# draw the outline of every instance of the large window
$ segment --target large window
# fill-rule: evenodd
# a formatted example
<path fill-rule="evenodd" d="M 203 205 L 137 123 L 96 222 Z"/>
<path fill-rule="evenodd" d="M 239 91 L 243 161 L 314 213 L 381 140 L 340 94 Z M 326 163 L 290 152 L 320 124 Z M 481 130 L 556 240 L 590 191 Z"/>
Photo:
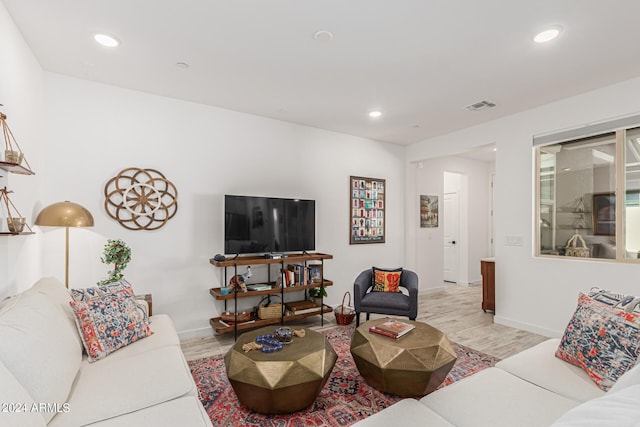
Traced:
<path fill-rule="evenodd" d="M 566 256 L 616 260 L 639 260 L 640 248 L 640 127 L 617 130 L 583 138 L 576 138 L 561 142 L 537 146 L 537 256 Z"/>

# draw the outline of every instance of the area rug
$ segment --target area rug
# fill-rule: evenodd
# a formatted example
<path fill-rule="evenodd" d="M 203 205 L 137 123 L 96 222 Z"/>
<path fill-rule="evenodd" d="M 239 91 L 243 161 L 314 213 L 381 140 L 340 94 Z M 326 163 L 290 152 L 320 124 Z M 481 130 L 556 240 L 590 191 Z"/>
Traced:
<path fill-rule="evenodd" d="M 354 329 L 352 325 L 347 327 L 340 326 L 323 332 L 327 337 L 338 355 L 338 359 L 328 381 L 313 405 L 302 411 L 286 415 L 262 415 L 249 411 L 240 404 L 226 376 L 224 361 L 221 356 L 200 359 L 189 362 L 190 369 L 197 385 L 200 399 L 214 426 L 303 427 L 321 427 L 348 426 L 389 406 L 402 398 L 380 392 L 370 387 L 359 374 L 349 350 L 351 336 Z M 453 343 L 457 354 L 457 361 L 439 389 L 481 370 L 494 365 L 499 359 L 458 344 Z"/>

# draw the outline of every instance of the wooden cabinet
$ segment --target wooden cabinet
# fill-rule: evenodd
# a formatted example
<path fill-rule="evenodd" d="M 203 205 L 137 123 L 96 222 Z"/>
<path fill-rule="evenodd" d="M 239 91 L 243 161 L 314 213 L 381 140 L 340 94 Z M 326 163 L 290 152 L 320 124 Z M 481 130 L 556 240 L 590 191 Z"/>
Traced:
<path fill-rule="evenodd" d="M 495 259 L 492 258 L 481 259 L 482 288 L 482 308 L 485 312 L 488 310 L 495 312 Z"/>
<path fill-rule="evenodd" d="M 312 283 L 283 287 L 276 287 L 276 281 L 271 279 L 271 270 L 269 267 L 267 284 L 273 288 L 264 290 L 249 290 L 245 292 L 232 292 L 228 294 L 223 294 L 220 288 L 211 288 L 209 292 L 215 300 L 224 302 L 224 311 L 230 310 L 237 314 L 237 299 L 257 297 L 264 297 L 270 295 L 278 295 L 284 305 L 286 303 L 285 295 L 295 292 L 303 291 L 306 299 L 308 289 L 332 286 L 333 282 L 324 278 L 324 268 L 320 269 L 320 280 Z M 284 270 L 288 264 L 300 264 L 308 266 L 311 261 L 319 262 L 323 268 L 325 260 L 332 259 L 332 255 L 320 253 L 306 253 L 302 254 L 292 254 L 285 257 L 276 259 L 259 256 L 246 256 L 222 261 L 210 260 L 211 264 L 217 267 L 224 268 L 224 274 L 223 283 L 228 283 L 230 278 L 238 274 L 238 266 L 255 266 L 264 265 L 268 267 L 273 264 L 279 265 L 280 269 Z M 259 319 L 253 312 L 250 321 L 240 322 L 233 322 L 233 326 L 226 322 L 222 322 L 220 317 L 210 318 L 210 324 L 216 333 L 228 333 L 233 332 L 237 335 L 238 331 L 274 324 L 282 324 L 307 317 L 320 315 L 322 325 L 324 320 L 323 315 L 332 311 L 330 307 L 322 304 L 319 311 L 293 315 L 286 315 L 284 309 L 280 317 L 265 319 Z M 233 303 L 233 307 L 228 307 L 228 303 Z"/>

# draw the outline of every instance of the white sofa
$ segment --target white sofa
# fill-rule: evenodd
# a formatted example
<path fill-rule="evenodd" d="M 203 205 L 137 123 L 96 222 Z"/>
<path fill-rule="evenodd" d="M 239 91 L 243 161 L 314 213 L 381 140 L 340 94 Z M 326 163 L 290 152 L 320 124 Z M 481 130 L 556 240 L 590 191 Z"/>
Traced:
<path fill-rule="evenodd" d="M 60 427 L 93 426 L 97 427 L 132 426 L 208 426 L 212 425 L 198 398 L 197 389 L 179 344 L 179 339 L 170 318 L 164 314 L 150 317 L 153 335 L 129 345 L 94 363 L 89 363 L 83 349 L 70 305 L 71 297 L 62 283 L 52 277 L 40 280 L 30 289 L 2 302 L 0 306 L 0 414 L 0 425 L 21 427 L 40 426 Z"/>
<path fill-rule="evenodd" d="M 640 426 L 640 364 L 625 373 L 608 392 L 601 391 L 583 370 L 555 357 L 555 353 L 560 340 L 551 339 L 497 363 L 495 367 L 486 369 L 434 392 L 420 399 L 405 399 L 368 418 L 356 423 L 353 427 L 384 427 L 392 425 L 407 427 L 422 426 L 427 427 L 539 427 L 543 426 L 564 427 L 608 427 Z"/>

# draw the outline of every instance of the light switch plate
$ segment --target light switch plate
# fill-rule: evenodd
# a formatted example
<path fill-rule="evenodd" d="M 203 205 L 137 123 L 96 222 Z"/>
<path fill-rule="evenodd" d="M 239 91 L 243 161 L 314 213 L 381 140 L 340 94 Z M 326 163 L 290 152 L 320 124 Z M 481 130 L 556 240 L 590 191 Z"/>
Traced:
<path fill-rule="evenodd" d="M 523 238 L 522 236 L 514 235 L 509 235 L 505 237 L 505 245 L 508 246 L 522 246 L 523 244 Z"/>

